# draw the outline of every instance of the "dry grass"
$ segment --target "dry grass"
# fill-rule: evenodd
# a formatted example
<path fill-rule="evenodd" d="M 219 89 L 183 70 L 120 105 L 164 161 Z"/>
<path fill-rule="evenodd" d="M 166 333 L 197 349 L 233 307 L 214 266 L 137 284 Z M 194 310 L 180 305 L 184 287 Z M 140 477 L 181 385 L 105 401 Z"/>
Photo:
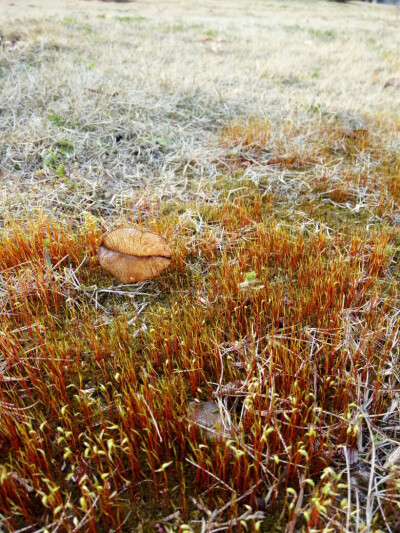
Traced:
<path fill-rule="evenodd" d="M 73 531 L 286 531 L 394 532 L 399 530 L 399 335 L 400 167 L 399 87 L 388 81 L 399 76 L 399 10 L 381 6 L 319 2 L 159 2 L 116 3 L 77 1 L 28 4 L 18 1 L 0 7 L 1 173 L 0 216 L 0 529 L 29 533 Z M 165 236 L 174 249 L 173 266 L 156 279 L 136 285 L 119 285 L 99 268 L 96 251 L 105 230 L 137 222 Z M 194 420 L 192 401 L 215 408 L 207 420 Z M 219 420 L 214 435 L 211 420 Z"/>

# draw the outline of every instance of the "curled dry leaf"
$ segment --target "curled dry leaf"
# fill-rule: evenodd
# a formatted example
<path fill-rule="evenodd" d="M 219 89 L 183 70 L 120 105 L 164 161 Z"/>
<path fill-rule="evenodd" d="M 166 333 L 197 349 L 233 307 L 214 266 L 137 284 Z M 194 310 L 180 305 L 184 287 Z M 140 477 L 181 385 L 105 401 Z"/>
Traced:
<path fill-rule="evenodd" d="M 101 267 L 116 277 L 120 282 L 125 283 L 140 282 L 155 276 L 170 265 L 172 253 L 164 238 L 153 232 L 140 230 L 136 228 L 120 228 L 110 232 L 105 235 L 99 248 L 99 260 Z"/>

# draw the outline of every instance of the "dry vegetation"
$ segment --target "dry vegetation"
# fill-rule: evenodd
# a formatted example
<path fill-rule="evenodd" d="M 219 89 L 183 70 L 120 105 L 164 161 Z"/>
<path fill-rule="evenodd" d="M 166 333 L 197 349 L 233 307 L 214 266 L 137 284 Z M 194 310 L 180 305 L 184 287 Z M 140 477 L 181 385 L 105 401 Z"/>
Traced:
<path fill-rule="evenodd" d="M 394 533 L 400 529 L 400 370 L 399 366 L 400 138 L 400 22 L 395 7 L 305 1 L 155 2 L 114 3 L 62 1 L 2 4 L 0 10 L 0 181 L 0 530 L 25 533 L 95 531 L 217 532 L 222 531 Z M 119 284 L 99 267 L 97 251 L 105 230 L 138 223 L 164 236 L 174 252 L 172 266 L 155 279 L 138 284 Z"/>

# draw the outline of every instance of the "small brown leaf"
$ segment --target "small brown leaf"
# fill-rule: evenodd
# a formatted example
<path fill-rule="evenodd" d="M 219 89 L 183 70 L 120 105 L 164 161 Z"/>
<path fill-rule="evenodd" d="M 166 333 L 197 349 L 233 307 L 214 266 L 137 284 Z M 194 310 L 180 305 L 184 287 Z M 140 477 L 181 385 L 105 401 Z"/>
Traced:
<path fill-rule="evenodd" d="M 143 281 L 157 275 L 170 265 L 172 252 L 163 237 L 153 232 L 140 230 L 136 228 L 120 228 L 106 234 L 99 248 L 99 260 L 101 267 L 116 277 L 121 283 L 130 283 Z"/>
<path fill-rule="evenodd" d="M 213 401 L 209 401 L 199 402 L 193 401 L 189 403 L 189 418 L 190 422 L 196 425 L 204 432 L 205 436 L 211 440 L 226 438 L 230 437 L 230 420 L 227 420 L 221 412 L 217 403 Z"/>
<path fill-rule="evenodd" d="M 384 85 L 384 89 L 385 88 L 391 87 L 400 88 L 400 78 L 389 78 Z"/>

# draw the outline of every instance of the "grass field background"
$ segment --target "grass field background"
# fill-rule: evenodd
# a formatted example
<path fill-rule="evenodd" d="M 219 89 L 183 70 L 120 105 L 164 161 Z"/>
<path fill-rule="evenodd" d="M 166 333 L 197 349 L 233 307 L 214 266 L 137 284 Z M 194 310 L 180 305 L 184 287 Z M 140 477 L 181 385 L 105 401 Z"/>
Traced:
<path fill-rule="evenodd" d="M 77 531 L 174 531 L 397 532 L 400 527 L 399 351 L 400 149 L 400 17 L 398 8 L 354 2 L 295 1 L 115 2 L 9 1 L 0 5 L 0 529 L 27 533 Z M 156 279 L 124 286 L 101 270 L 96 254 L 105 231 L 133 224 L 163 234 L 174 253 L 173 265 Z"/>

